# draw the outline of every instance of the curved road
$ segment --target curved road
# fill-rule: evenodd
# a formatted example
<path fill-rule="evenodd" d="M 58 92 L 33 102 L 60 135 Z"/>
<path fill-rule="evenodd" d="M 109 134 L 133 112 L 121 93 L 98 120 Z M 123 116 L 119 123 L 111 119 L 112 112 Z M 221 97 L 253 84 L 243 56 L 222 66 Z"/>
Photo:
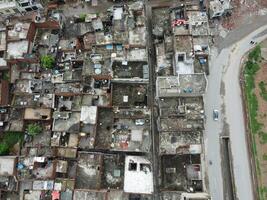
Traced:
<path fill-rule="evenodd" d="M 232 157 L 232 162 L 236 195 L 239 200 L 253 200 L 253 194 L 249 160 L 250 160 L 248 153 L 245 134 L 245 126 L 244 121 L 240 86 L 239 83 L 239 74 L 241 59 L 253 46 L 250 45 L 250 41 L 253 40 L 259 42 L 267 38 L 267 24 L 257 29 L 239 41 L 227 48 L 225 48 L 218 54 L 214 49 L 211 53 L 210 74 L 208 79 L 209 83 L 207 93 L 205 96 L 205 107 L 207 115 L 206 126 L 206 130 L 204 135 L 205 143 L 206 162 L 209 180 L 209 188 L 212 199 L 217 200 L 226 200 L 232 197 L 228 197 L 224 190 L 223 178 L 222 171 L 224 164 L 221 157 L 221 135 L 229 135 Z M 212 116 L 213 109 L 219 109 L 221 114 L 219 121 L 213 121 Z M 207 162 L 212 161 L 212 166 Z"/>

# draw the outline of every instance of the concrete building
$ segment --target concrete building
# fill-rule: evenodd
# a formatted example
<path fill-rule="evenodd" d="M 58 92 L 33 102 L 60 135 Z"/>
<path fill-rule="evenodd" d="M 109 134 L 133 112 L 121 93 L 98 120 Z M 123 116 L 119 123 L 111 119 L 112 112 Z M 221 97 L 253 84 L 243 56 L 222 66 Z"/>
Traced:
<path fill-rule="evenodd" d="M 1 0 L 0 3 L 0 15 L 5 17 L 6 16 L 18 14 L 20 14 L 19 6 L 15 0 Z"/>
<path fill-rule="evenodd" d="M 17 0 L 19 8 L 18 6 L 18 8 L 22 14 L 29 12 L 43 9 L 43 7 L 40 1 L 39 0 L 35 1 L 37 0 Z"/>
<path fill-rule="evenodd" d="M 4 17 L 10 16 L 11 15 L 15 15 L 20 14 L 18 15 L 23 15 L 29 12 L 43 9 L 43 7 L 40 1 L 28 0 L 1 0 L 0 3 L 0 15 Z"/>
<path fill-rule="evenodd" d="M 175 97 L 182 96 L 186 97 L 193 96 L 200 96 L 204 95 L 205 92 L 207 87 L 207 81 L 206 77 L 204 73 L 201 73 L 197 74 L 180 74 L 177 76 L 161 77 L 157 77 L 156 84 L 156 94 L 158 98 L 163 97 Z"/>
<path fill-rule="evenodd" d="M 16 172 L 16 168 L 17 158 L 16 156 L 1 156 L 0 159 L 0 190 L 3 191 L 17 191 L 18 187 L 18 182 L 15 176 Z"/>
<path fill-rule="evenodd" d="M 150 194 L 154 193 L 153 192 L 153 177 L 151 165 L 150 161 L 143 157 L 135 156 L 126 156 L 125 160 L 125 164 L 124 185 L 124 192 L 129 193 Z"/>
<path fill-rule="evenodd" d="M 221 17 L 226 14 L 231 12 L 232 8 L 233 8 L 230 3 L 230 0 L 212 0 L 214 1 L 210 1 L 209 14 L 211 19 Z"/>

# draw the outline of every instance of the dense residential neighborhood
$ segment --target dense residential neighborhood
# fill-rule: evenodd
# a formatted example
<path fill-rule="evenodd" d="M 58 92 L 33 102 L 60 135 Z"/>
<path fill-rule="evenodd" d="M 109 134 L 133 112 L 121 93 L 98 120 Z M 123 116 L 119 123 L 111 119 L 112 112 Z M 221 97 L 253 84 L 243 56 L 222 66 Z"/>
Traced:
<path fill-rule="evenodd" d="M 231 129 L 226 133 L 225 128 L 229 107 L 227 103 L 215 100 L 218 96 L 225 99 L 222 90 L 225 61 L 232 67 L 230 56 L 226 56 L 219 62 L 221 54 L 219 47 L 221 33 L 228 34 L 231 30 L 226 28 L 234 17 L 236 5 L 229 0 L 135 0 L 122 1 L 115 0 L 1 0 L 0 5 L 0 200 L 158 200 L 211 200 L 234 199 L 241 195 L 238 183 L 240 177 L 247 177 L 247 200 L 256 199 L 257 193 L 253 185 L 254 164 L 249 162 L 249 157 L 253 147 L 247 146 L 247 136 L 239 130 L 244 142 L 239 145 L 247 150 L 242 160 L 235 159 L 236 153 Z M 245 49 L 243 54 L 252 49 L 264 39 L 255 37 Z M 236 169 L 239 165 L 244 165 L 244 171 Z M 229 54 L 236 50 L 231 48 Z M 239 76 L 236 76 L 239 87 Z M 235 62 L 241 61 L 241 56 Z"/>

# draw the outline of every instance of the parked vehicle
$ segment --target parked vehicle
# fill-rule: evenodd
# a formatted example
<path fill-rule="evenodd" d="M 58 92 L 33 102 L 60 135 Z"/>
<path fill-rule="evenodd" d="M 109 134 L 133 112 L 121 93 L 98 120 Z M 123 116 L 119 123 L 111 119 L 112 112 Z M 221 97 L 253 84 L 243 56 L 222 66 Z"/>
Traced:
<path fill-rule="evenodd" d="M 7 111 L 8 110 L 4 108 L 0 108 L 0 113 L 6 113 Z"/>
<path fill-rule="evenodd" d="M 213 120 L 218 121 L 219 115 L 219 111 L 215 109 L 213 111 Z"/>
<path fill-rule="evenodd" d="M 135 125 L 138 126 L 143 126 L 145 124 L 145 120 L 143 119 L 136 119 L 135 121 Z"/>

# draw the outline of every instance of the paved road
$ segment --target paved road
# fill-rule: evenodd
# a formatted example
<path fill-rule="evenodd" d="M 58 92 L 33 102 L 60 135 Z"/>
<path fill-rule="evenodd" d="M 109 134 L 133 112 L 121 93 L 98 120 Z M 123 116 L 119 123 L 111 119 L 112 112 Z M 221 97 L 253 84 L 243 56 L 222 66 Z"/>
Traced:
<path fill-rule="evenodd" d="M 245 127 L 243 115 L 244 113 L 242 105 L 241 93 L 239 81 L 239 71 L 240 61 L 245 53 L 252 47 L 249 43 L 252 39 L 259 42 L 266 38 L 267 38 L 267 33 L 263 37 L 253 38 L 267 29 L 267 26 L 263 26 L 246 37 L 236 44 L 237 45 L 232 46 L 230 50 L 232 53 L 229 58 L 229 65 L 223 78 L 225 85 L 225 92 L 224 101 L 226 109 L 225 116 L 229 125 L 230 130 L 230 137 L 233 160 L 233 168 L 235 180 L 235 185 L 237 193 L 237 197 L 240 199 L 248 200 L 252 199 L 252 182 L 250 176 L 250 170 L 249 159 L 247 148 L 245 133 Z"/>
<path fill-rule="evenodd" d="M 228 131 L 233 160 L 233 164 L 234 180 L 237 198 L 241 200 L 253 200 L 252 191 L 252 181 L 251 181 L 249 160 L 245 136 L 245 127 L 243 117 L 243 112 L 241 94 L 239 82 L 239 69 L 242 56 L 252 47 L 249 42 L 253 39 L 259 42 L 266 38 L 267 35 L 255 38 L 267 29 L 267 26 L 263 26 L 256 30 L 228 48 L 224 48 L 218 55 L 216 51 L 212 51 L 211 56 L 210 70 L 208 90 L 205 99 L 205 103 L 207 118 L 206 129 L 204 137 L 205 141 L 206 163 L 208 167 L 209 185 L 211 195 L 213 200 L 220 200 L 227 199 L 224 193 L 223 186 L 222 169 L 223 163 L 221 163 L 221 142 L 220 136 Z M 212 118 L 212 110 L 216 108 L 220 110 L 223 116 L 216 123 Z M 225 121 L 230 127 L 224 130 L 224 125 Z M 210 159 L 212 161 L 212 165 L 207 164 Z"/>
<path fill-rule="evenodd" d="M 208 77 L 208 88 L 207 92 L 205 96 L 205 111 L 207 116 L 206 121 L 205 131 L 204 138 L 206 158 L 206 163 L 208 167 L 209 188 L 212 199 L 217 200 L 223 200 L 223 184 L 221 172 L 221 162 L 220 143 L 219 134 L 222 129 L 222 123 L 218 121 L 219 122 L 214 122 L 212 118 L 212 110 L 220 108 L 221 103 L 220 88 L 220 80 L 222 79 L 222 75 L 223 67 L 224 63 L 220 63 L 220 61 L 212 58 L 216 58 L 216 52 L 213 51 L 211 54 L 210 73 Z M 212 165 L 208 164 L 208 161 L 212 161 Z"/>

